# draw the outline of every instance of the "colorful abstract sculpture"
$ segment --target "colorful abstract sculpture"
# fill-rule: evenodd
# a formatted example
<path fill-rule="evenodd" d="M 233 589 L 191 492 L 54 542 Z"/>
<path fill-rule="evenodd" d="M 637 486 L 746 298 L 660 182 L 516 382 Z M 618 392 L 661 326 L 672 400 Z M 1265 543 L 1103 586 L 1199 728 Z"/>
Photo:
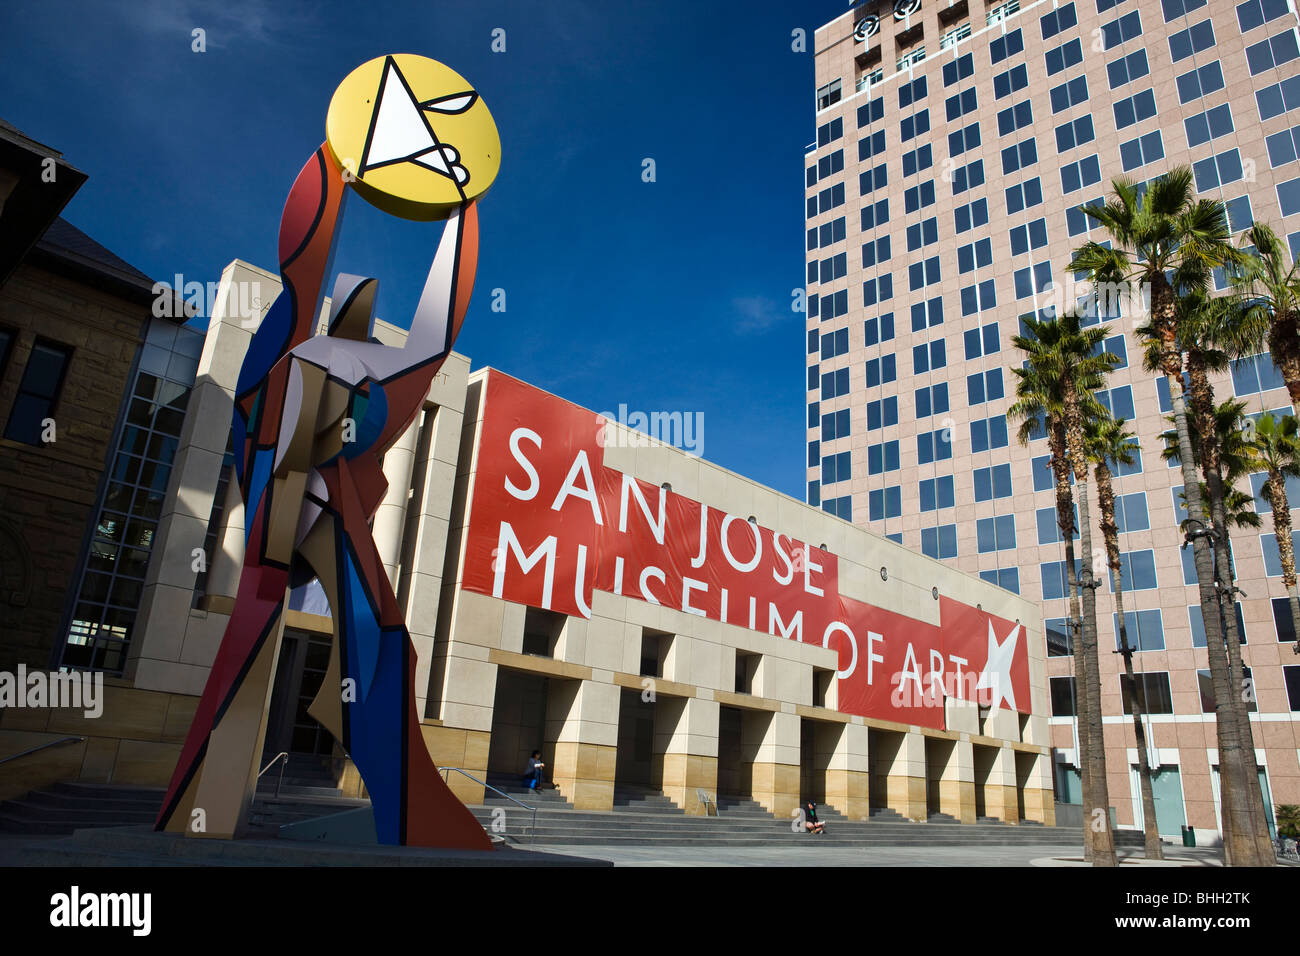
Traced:
<path fill-rule="evenodd" d="M 414 649 L 368 524 L 387 490 L 380 457 L 414 421 L 464 319 L 474 283 L 478 243 L 477 203 L 500 168 L 500 142 L 494 122 L 479 94 L 455 72 L 424 56 L 392 55 L 366 62 L 345 78 L 330 101 L 326 141 L 307 162 L 290 191 L 280 224 L 279 251 L 283 289 L 253 336 L 238 377 L 233 418 L 234 469 L 245 504 L 246 548 L 234 608 L 154 829 L 208 836 L 234 836 L 253 796 L 288 588 L 318 578 L 332 610 L 334 638 L 327 674 L 308 712 L 334 735 L 359 769 L 370 796 L 380 843 L 483 849 L 492 847 L 482 827 L 444 783 L 423 741 L 416 706 Z M 334 282 L 327 333 L 315 335 L 349 185 L 375 206 L 406 219 L 447 221 L 403 347 L 381 345 L 371 337 L 377 280 L 341 273 Z"/>

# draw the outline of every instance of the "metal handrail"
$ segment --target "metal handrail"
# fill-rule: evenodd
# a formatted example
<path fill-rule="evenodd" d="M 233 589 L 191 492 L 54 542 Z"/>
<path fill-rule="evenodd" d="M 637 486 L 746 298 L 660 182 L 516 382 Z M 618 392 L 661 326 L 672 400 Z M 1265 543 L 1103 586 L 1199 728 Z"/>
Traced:
<path fill-rule="evenodd" d="M 85 741 L 87 737 L 71 735 L 60 738 L 56 740 L 46 742 L 15 754 L 0 758 L 0 764 L 2 764 L 39 751 L 51 747 L 74 741 Z"/>
<path fill-rule="evenodd" d="M 535 840 L 537 808 L 526 804 L 510 795 L 478 778 L 461 768 L 451 767 L 438 768 L 445 774 L 453 771 L 459 773 L 478 784 L 505 798 L 511 802 L 532 812 L 532 819 L 529 835 L 530 843 Z M 448 778 L 443 778 L 449 782 Z"/>
<path fill-rule="evenodd" d="M 280 762 L 281 767 L 275 792 L 275 798 L 280 796 L 285 767 L 287 766 L 288 752 L 281 752 L 268 763 L 257 775 L 258 779 L 268 771 L 276 762 Z"/>

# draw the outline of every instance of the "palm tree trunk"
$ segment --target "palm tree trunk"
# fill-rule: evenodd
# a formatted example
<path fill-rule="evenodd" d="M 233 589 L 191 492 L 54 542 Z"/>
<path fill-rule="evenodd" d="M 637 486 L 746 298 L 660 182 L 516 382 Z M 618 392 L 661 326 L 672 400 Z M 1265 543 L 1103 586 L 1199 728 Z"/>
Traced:
<path fill-rule="evenodd" d="M 1079 752 L 1077 758 L 1081 780 L 1083 808 L 1092 805 L 1091 794 L 1092 774 L 1089 759 L 1092 750 L 1088 735 L 1088 717 L 1091 705 L 1087 692 L 1087 674 L 1080 651 L 1081 637 L 1081 615 L 1074 543 L 1075 530 L 1073 497 L 1069 482 L 1070 474 L 1065 452 L 1065 430 L 1059 421 L 1053 421 L 1050 430 L 1051 461 L 1055 482 L 1058 524 L 1063 538 L 1067 586 L 1071 623 L 1070 634 L 1075 684 L 1075 720 L 1078 727 L 1077 740 Z M 1082 835 L 1084 859 L 1089 861 L 1093 860 L 1093 843 L 1089 836 L 1088 821 L 1085 814 L 1084 827 Z"/>
<path fill-rule="evenodd" d="M 1103 532 L 1118 624 L 1119 649 L 1124 661 L 1126 681 L 1131 703 L 1139 768 L 1139 779 L 1144 821 L 1145 853 L 1147 859 L 1164 859 L 1155 811 L 1151 770 L 1148 760 L 1146 734 L 1142 719 L 1144 712 L 1144 701 L 1136 682 L 1132 661 L 1133 650 L 1128 643 L 1123 601 L 1122 579 L 1117 527 L 1114 514 L 1114 494 L 1109 469 L 1103 462 L 1095 467 L 1101 516 L 1100 526 Z"/>
<path fill-rule="evenodd" d="M 1214 565 L 1210 542 L 1204 532 L 1204 511 L 1188 422 L 1182 375 L 1182 357 L 1177 345 L 1166 338 L 1162 369 L 1168 382 L 1179 447 L 1189 528 L 1197 576 L 1212 683 L 1217 700 L 1225 701 L 1232 692 L 1227 654 L 1219 621 Z M 1225 861 L 1226 865 L 1256 865 L 1258 857 L 1245 789 L 1244 764 L 1238 723 L 1228 715 L 1216 711 L 1216 741 L 1219 749 L 1221 808 Z M 1173 314 L 1172 290 L 1161 290 L 1159 280 L 1155 292 L 1157 315 L 1165 308 Z"/>
<path fill-rule="evenodd" d="M 1088 472 L 1082 421 L 1077 395 L 1067 384 L 1066 403 L 1066 427 L 1068 448 L 1076 482 L 1081 548 L 1084 558 L 1079 586 L 1082 606 L 1081 646 L 1075 649 L 1081 659 L 1087 683 L 1089 752 L 1088 756 L 1091 791 L 1085 811 L 1085 832 L 1093 846 L 1093 866 L 1117 866 L 1110 821 L 1108 785 L 1106 773 L 1104 730 L 1101 702 L 1096 615 L 1096 596 L 1092 562 L 1091 531 L 1089 518 Z"/>

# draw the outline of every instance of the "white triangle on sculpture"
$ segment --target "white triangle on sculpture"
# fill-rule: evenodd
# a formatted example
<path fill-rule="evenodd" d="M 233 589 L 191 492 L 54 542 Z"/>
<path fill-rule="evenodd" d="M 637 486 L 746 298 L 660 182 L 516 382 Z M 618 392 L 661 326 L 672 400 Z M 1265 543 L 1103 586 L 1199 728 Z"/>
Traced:
<path fill-rule="evenodd" d="M 431 169 L 444 175 L 450 175 L 446 157 L 441 149 L 434 149 L 418 157 L 412 157 L 411 161 Z"/>
<path fill-rule="evenodd" d="M 432 149 L 437 145 L 424 122 L 418 102 L 411 96 L 394 63 L 388 61 L 380 89 L 380 100 L 376 108 L 373 134 L 363 161 L 363 172 L 371 167 L 395 161 L 411 159 Z"/>

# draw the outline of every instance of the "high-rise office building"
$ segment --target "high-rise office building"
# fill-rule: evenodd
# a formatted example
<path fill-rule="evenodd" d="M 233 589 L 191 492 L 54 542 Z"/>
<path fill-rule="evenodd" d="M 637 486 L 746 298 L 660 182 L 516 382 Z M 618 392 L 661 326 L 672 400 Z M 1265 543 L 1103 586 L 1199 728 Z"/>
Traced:
<path fill-rule="evenodd" d="M 1058 801 L 1078 803 L 1077 745 L 1064 566 L 1045 439 L 1020 446 L 1009 414 L 1020 356 L 1010 342 L 1025 314 L 1050 314 L 1054 302 L 1073 302 L 1067 265 L 1080 243 L 1108 238 L 1078 208 L 1106 196 L 1115 176 L 1146 182 L 1178 164 L 1192 166 L 1198 195 L 1224 201 L 1235 240 L 1256 220 L 1270 224 L 1296 251 L 1300 246 L 1300 58 L 1296 14 L 1285 0 L 1037 0 L 866 0 L 815 32 L 816 140 L 806 148 L 808 501 L 1042 604 L 1051 687 Z M 1121 360 L 1101 400 L 1139 436 L 1141 455 L 1116 478 L 1128 634 L 1143 681 L 1160 832 L 1175 837 L 1183 826 L 1218 829 L 1218 776 L 1213 703 L 1194 568 L 1178 527 L 1182 474 L 1161 457 L 1170 399 L 1163 380 L 1143 368 L 1138 316 L 1120 311 L 1089 320 L 1111 326 L 1104 346 Z M 1261 527 L 1233 534 L 1245 644 L 1241 650 L 1254 685 L 1254 741 L 1267 804 L 1300 803 L 1300 665 L 1261 473 L 1249 479 Z M 1112 591 L 1104 584 L 1097 593 L 1110 796 L 1120 825 L 1142 825 L 1132 722 L 1122 693 Z M 1236 395 L 1254 413 L 1290 407 L 1280 376 L 1266 354 L 1240 361 L 1213 381 L 1218 401 Z"/>

